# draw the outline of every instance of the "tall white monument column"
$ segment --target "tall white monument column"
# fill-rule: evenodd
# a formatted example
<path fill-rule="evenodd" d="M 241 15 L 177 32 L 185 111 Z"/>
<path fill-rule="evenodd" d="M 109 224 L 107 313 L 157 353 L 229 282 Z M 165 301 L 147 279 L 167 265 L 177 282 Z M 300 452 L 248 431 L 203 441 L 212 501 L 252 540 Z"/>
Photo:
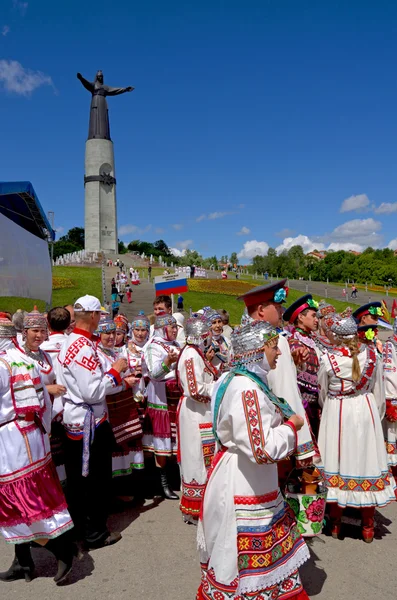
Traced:
<path fill-rule="evenodd" d="M 114 161 L 113 141 L 105 139 L 88 139 L 86 143 L 85 160 L 85 249 L 90 252 L 96 252 L 103 251 L 107 254 L 118 253 L 116 194 L 116 185 Z"/>
<path fill-rule="evenodd" d="M 106 254 L 118 253 L 117 217 L 116 204 L 116 185 L 114 161 L 113 142 L 111 141 L 108 108 L 106 97 L 118 95 L 133 91 L 133 87 L 118 88 L 105 85 L 102 71 L 98 70 L 94 82 L 85 79 L 79 72 L 77 76 L 84 88 L 91 93 L 90 119 L 85 154 L 85 175 L 84 179 L 85 191 L 85 251 L 96 253 L 102 251 Z"/>

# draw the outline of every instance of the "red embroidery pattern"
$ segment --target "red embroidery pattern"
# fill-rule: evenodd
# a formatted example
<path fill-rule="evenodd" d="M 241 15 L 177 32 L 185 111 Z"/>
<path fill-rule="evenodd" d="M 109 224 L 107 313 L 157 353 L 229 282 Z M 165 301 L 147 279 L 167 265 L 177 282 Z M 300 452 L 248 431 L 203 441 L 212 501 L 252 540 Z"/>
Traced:
<path fill-rule="evenodd" d="M 264 450 L 265 444 L 260 412 L 260 409 L 256 390 L 248 390 L 242 392 L 242 399 L 247 425 L 250 442 L 254 458 L 258 464 L 273 462 L 268 456 Z"/>
<path fill-rule="evenodd" d="M 67 350 L 65 358 L 62 365 L 66 366 L 70 365 L 74 360 L 78 354 L 81 349 L 86 346 L 91 346 L 87 338 L 83 337 L 80 337 L 71 344 Z"/>
<path fill-rule="evenodd" d="M 278 490 L 262 495 L 258 496 L 234 496 L 234 503 L 237 505 L 255 505 L 262 504 L 275 501 L 278 496 Z"/>
<path fill-rule="evenodd" d="M 327 487 L 336 488 L 345 491 L 368 492 L 375 492 L 384 490 L 388 486 L 390 485 L 390 475 L 388 472 L 382 473 L 381 478 L 357 478 L 359 477 L 350 478 L 347 476 L 342 476 L 338 474 L 331 474 L 324 472 L 322 474 L 325 480 Z"/>
<path fill-rule="evenodd" d="M 212 427 L 212 423 L 203 423 L 199 425 L 201 439 L 204 464 L 207 470 L 210 468 L 215 452 L 215 439 Z"/>
<path fill-rule="evenodd" d="M 209 402 L 210 398 L 207 396 L 198 393 L 198 389 L 194 366 L 194 362 L 193 357 L 185 361 L 186 372 L 189 392 L 189 396 L 195 400 L 201 402 Z"/>
<path fill-rule="evenodd" d="M 94 355 L 95 356 L 83 356 L 81 360 L 82 361 L 76 361 L 76 364 L 78 364 L 89 371 L 96 371 L 100 364 L 98 357 Z"/>

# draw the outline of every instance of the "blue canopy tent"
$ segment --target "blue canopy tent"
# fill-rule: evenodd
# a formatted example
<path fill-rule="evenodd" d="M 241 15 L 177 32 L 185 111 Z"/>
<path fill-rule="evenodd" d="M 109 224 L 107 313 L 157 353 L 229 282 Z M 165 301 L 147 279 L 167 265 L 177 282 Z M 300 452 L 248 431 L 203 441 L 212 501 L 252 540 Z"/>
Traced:
<path fill-rule="evenodd" d="M 55 241 L 55 232 L 52 228 L 39 201 L 31 182 L 27 181 L 19 182 L 0 182 L 0 213 L 7 217 L 26 230 L 35 235 L 48 241 Z"/>
<path fill-rule="evenodd" d="M 52 267 L 47 243 L 55 241 L 55 233 L 48 220 L 31 183 L 23 180 L 23 182 L 0 182 L 0 296 L 11 296 L 44 300 L 49 305 L 51 301 L 52 289 Z"/>

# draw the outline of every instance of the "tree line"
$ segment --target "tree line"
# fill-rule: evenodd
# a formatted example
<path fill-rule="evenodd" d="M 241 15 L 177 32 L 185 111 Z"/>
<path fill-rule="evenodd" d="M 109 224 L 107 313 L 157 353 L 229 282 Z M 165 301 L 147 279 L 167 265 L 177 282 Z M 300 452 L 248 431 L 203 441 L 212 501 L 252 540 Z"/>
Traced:
<path fill-rule="evenodd" d="M 369 247 L 360 254 L 342 250 L 338 251 L 328 251 L 324 259 L 319 259 L 311 254 L 305 255 L 302 247 L 297 245 L 288 250 L 278 254 L 275 249 L 269 248 L 267 256 L 257 256 L 253 258 L 252 265 L 249 269 L 254 272 L 265 273 L 276 276 L 297 279 L 301 277 L 306 280 L 310 278 L 314 281 L 342 282 L 371 283 L 378 285 L 397 285 L 397 258 L 391 249 L 374 249 Z"/>
<path fill-rule="evenodd" d="M 253 273 L 268 274 L 275 277 L 284 277 L 292 279 L 310 279 L 317 281 L 341 282 L 352 281 L 359 283 L 372 283 L 376 285 L 397 285 L 397 258 L 392 249 L 374 249 L 369 247 L 360 254 L 342 250 L 338 251 L 328 251 L 324 259 L 319 259 L 311 254 L 306 255 L 300 245 L 296 245 L 278 255 L 274 248 L 269 248 L 267 255 L 263 256 L 258 255 L 253 258 L 252 265 L 248 266 L 248 270 Z M 214 266 L 229 264 L 229 269 L 238 264 L 237 252 L 231 253 L 230 257 L 224 255 L 218 260 L 215 255 L 205 258 L 195 250 L 187 249 L 183 256 L 174 256 L 164 240 L 158 240 L 153 243 L 139 240 L 132 240 L 127 246 L 119 239 L 119 254 L 130 252 L 144 253 L 147 258 L 151 255 L 156 258 L 162 257 L 167 265 L 189 266 L 195 264 L 208 269 Z M 84 228 L 74 227 L 54 243 L 54 259 L 63 254 L 71 253 L 84 248 Z"/>

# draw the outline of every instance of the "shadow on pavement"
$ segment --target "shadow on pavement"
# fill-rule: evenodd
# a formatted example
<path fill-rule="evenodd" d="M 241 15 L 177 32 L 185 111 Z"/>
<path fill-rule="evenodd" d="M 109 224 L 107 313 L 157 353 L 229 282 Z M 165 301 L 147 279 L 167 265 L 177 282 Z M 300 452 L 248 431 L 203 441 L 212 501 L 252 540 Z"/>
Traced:
<path fill-rule="evenodd" d="M 310 598 L 320 594 L 327 578 L 327 575 L 323 568 L 319 567 L 317 564 L 320 560 L 313 548 L 316 543 L 326 543 L 320 536 L 306 541 L 309 548 L 311 557 L 299 570 L 304 588 Z"/>

